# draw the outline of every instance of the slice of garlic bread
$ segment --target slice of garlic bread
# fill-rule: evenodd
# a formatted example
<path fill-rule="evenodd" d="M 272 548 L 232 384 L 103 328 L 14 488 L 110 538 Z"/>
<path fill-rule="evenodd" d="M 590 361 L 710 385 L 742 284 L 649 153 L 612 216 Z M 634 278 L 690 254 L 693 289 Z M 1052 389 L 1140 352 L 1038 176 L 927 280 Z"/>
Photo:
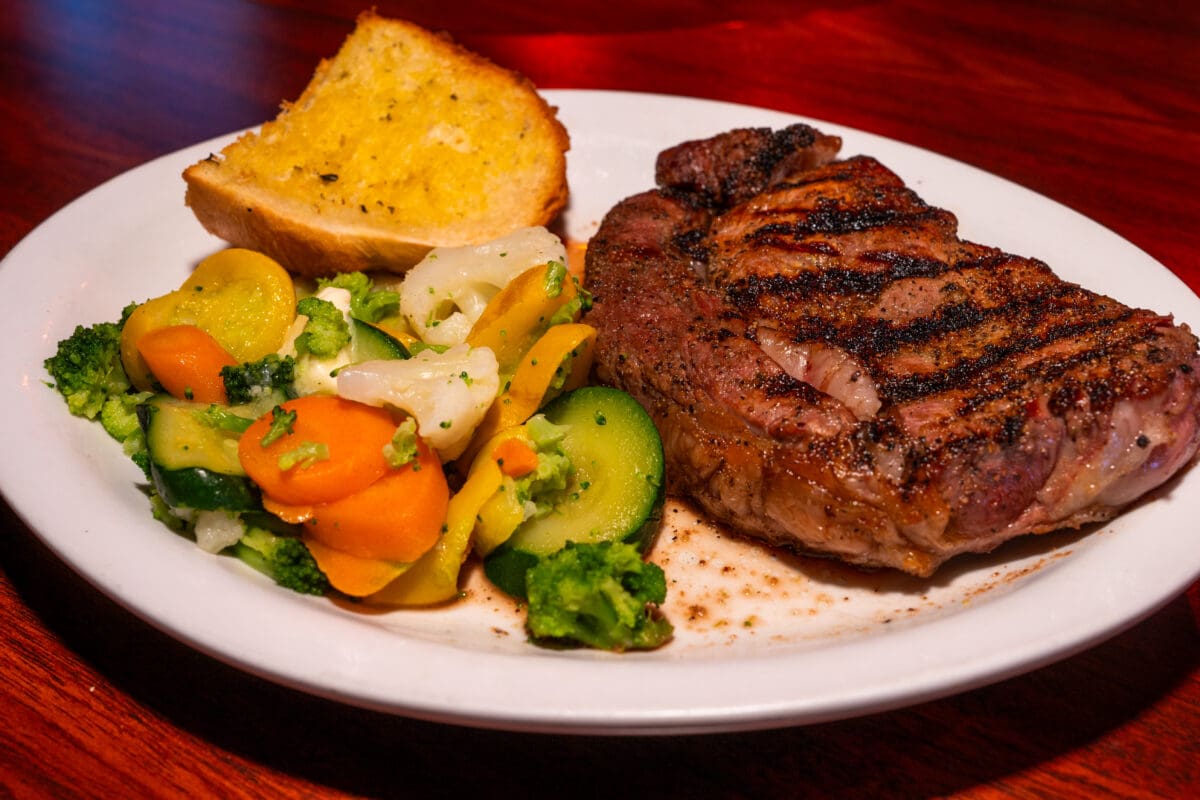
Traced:
<path fill-rule="evenodd" d="M 234 245 L 267 253 L 296 274 L 314 276 L 356 270 L 404 271 L 433 247 L 478 244 L 522 227 L 550 223 L 567 202 L 566 159 L 569 137 L 554 112 L 526 78 L 458 45 L 444 35 L 366 11 L 335 56 L 320 63 L 309 85 L 294 103 L 285 103 L 278 117 L 185 171 L 186 202 L 207 230 Z"/>

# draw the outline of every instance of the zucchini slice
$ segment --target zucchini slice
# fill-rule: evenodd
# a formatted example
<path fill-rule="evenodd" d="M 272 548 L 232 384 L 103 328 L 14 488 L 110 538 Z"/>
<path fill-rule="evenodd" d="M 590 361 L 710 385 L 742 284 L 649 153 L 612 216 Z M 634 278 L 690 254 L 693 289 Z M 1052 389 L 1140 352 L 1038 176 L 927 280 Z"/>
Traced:
<path fill-rule="evenodd" d="M 199 510 L 256 511 L 262 509 L 259 490 L 247 477 L 218 473 L 199 467 L 176 470 L 165 469 L 151 461 L 151 475 L 156 489 L 164 501 L 173 508 L 185 508 Z"/>
<path fill-rule="evenodd" d="M 237 452 L 238 432 L 209 424 L 200 416 L 209 408 L 208 404 L 187 402 L 164 395 L 154 395 L 138 408 L 139 420 L 145 433 L 152 478 L 160 495 L 167 504 L 175 508 L 240 511 L 260 508 L 259 491 L 242 469 Z"/>
<path fill-rule="evenodd" d="M 624 541 L 635 545 L 642 553 L 647 550 L 659 528 L 665 495 L 662 441 L 648 413 L 629 395 L 613 388 L 590 386 L 565 394 L 547 406 L 543 413 L 551 423 L 567 427 L 562 444 L 572 464 L 572 475 L 565 494 L 549 515 L 528 520 L 483 561 L 486 576 L 501 589 L 514 597 L 525 598 L 525 572 L 539 560 L 561 549 L 568 541 L 585 542 Z"/>
<path fill-rule="evenodd" d="M 369 323 L 354 320 L 352 324 L 352 355 L 351 359 L 352 363 L 374 360 L 405 359 L 410 357 L 409 351 L 400 340 L 380 328 Z"/>

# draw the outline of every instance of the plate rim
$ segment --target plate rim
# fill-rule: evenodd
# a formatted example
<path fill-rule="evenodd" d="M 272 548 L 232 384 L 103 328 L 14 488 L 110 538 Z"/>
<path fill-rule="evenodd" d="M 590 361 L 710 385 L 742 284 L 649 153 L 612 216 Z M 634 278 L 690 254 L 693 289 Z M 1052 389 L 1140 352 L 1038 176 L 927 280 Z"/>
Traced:
<path fill-rule="evenodd" d="M 252 655 L 235 652 L 210 623 L 181 627 L 176 610 L 168 614 L 145 607 L 144 593 L 111 582 L 92 556 L 82 556 L 60 532 L 42 530 L 61 521 L 61 512 L 48 522 L 41 496 L 30 493 L 7 456 L 0 460 L 0 493 L 39 540 L 93 586 L 139 618 L 197 650 L 226 663 L 294 689 L 352 705 L 433 721 L 509 730 L 598 734 L 669 734 L 743 730 L 822 722 L 894 709 L 964 691 L 1032 670 L 1082 651 L 1141 621 L 1170 601 L 1200 574 L 1200 560 L 1174 574 L 1128 613 L 1070 636 L 1059 629 L 1017 661 L 994 653 L 985 659 L 976 654 L 969 670 L 913 661 L 914 668 L 923 668 L 920 679 L 877 682 L 868 687 L 847 685 L 836 697 L 777 697 L 755 693 L 697 704 L 671 693 L 671 685 L 702 680 L 695 673 L 708 673 L 715 663 L 630 654 L 619 657 L 555 653 L 485 654 L 513 674 L 507 692 L 534 691 L 562 676 L 585 685 L 598 665 L 625 680 L 661 687 L 670 703 L 650 708 L 633 706 L 609 688 L 588 704 L 531 707 L 507 700 L 473 696 L 469 702 L 449 700 L 438 693 L 389 695 L 387 686 L 368 692 L 353 685 L 354 671 L 343 662 L 321 665 L 346 670 L 333 681 L 281 667 L 275 645 Z M 694 97 L 620 91 L 559 89 L 542 91 L 552 105 L 571 107 L 593 104 L 639 105 L 690 104 L 704 112 L 807 122 L 867 143 L 879 141 L 932 158 L 945 167 L 1038 200 L 1059 216 L 1114 237 L 1166 273 L 1164 285 L 1181 285 L 1189 297 L 1190 319 L 1197 319 L 1195 296 L 1175 274 L 1123 238 L 1056 201 L 970 165 L 915 146 L 826 121 L 760 107 Z M 50 216 L 13 247 L 0 263 L 0 298 L 9 297 L 20 277 L 14 275 L 48 236 L 87 205 L 119 190 L 136 176 L 151 176 L 185 161 L 185 155 L 212 149 L 238 135 L 232 132 L 162 155 L 97 185 Z M 768 655 L 736 663 L 737 678 L 769 683 L 781 661 L 802 658 L 828 668 L 831 651 L 864 650 L 863 640 L 812 653 Z M 379 647 L 379 657 L 436 656 L 439 663 L 460 653 L 462 648 L 425 642 L 380 642 L 392 633 L 377 631 L 363 634 L 362 642 Z M 254 584 L 265 613 L 287 615 L 299 599 L 275 587 Z M 243 574 L 225 571 L 215 575 L 172 577 L 190 588 L 230 585 L 229 580 L 246 580 Z M 925 646 L 944 633 L 946 620 L 934 620 L 904 634 L 915 647 Z M 982 621 L 993 614 L 1001 599 L 1022 608 L 1037 601 L 1044 592 L 1032 590 L 1018 602 L 1010 599 L 1040 585 L 1033 582 L 983 608 Z M 10 385 L 1 391 L 27 409 L 36 390 L 26 371 L 15 395 Z M 345 617 L 318 612 L 312 624 L 323 632 L 345 622 Z M 50 346 L 36 361 L 51 353 L 53 325 L 46 323 L 37 341 Z M 0 357 L 4 367 L 31 366 L 11 354 Z M 1095 558 L 1095 546 L 1071 554 L 1073 558 Z M 13 423 L 5 421 L 0 429 L 14 435 Z M 12 334 L 13 323 L 0 323 L 0 329 Z M 169 560 L 179 562 L 185 551 L 179 549 Z M 88 522 L 76 516 L 75 523 L 86 531 Z M 850 669 L 845 682 L 862 676 Z M 94 431 L 72 435 L 95 438 Z"/>

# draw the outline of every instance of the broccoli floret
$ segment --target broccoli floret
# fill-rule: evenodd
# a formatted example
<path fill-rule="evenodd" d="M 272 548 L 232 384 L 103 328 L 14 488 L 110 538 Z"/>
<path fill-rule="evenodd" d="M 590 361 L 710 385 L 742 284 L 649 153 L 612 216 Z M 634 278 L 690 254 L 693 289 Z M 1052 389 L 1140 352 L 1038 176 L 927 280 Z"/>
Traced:
<path fill-rule="evenodd" d="M 121 442 L 123 450 L 139 467 L 148 478 L 150 465 L 145 437 L 137 412 L 137 407 L 153 394 L 149 392 L 133 393 L 133 392 L 109 395 L 102 404 L 98 417 L 103 428 L 115 439 Z"/>
<path fill-rule="evenodd" d="M 147 479 L 152 479 L 150 456 L 148 450 L 143 449 L 130 454 L 131 459 Z"/>
<path fill-rule="evenodd" d="M 665 600 L 666 586 L 664 573 L 657 565 L 643 561 L 635 546 L 624 543 L 577 544 L 569 542 L 563 549 L 539 561 L 526 575 L 528 606 L 526 627 L 534 642 L 574 642 L 596 648 L 620 652 L 631 649 L 652 649 L 666 643 L 673 635 L 673 625 L 657 613 L 657 606 Z"/>
<path fill-rule="evenodd" d="M 556 297 L 560 296 L 562 291 L 563 281 L 568 278 L 569 273 L 567 272 L 565 261 L 552 260 L 548 262 L 543 286 L 547 297 Z"/>
<path fill-rule="evenodd" d="M 272 418 L 271 424 L 267 432 L 263 437 L 260 443 L 262 447 L 266 447 L 286 435 L 294 433 L 294 426 L 299 413 L 294 410 L 287 411 L 280 406 L 276 406 L 271 410 Z"/>
<path fill-rule="evenodd" d="M 108 396 L 122 394 L 131 387 L 122 365 L 120 351 L 121 323 L 104 322 L 88 327 L 78 325 L 71 336 L 59 342 L 56 353 L 44 361 L 44 367 L 54 380 L 55 387 L 65 398 L 70 413 L 95 420 Z"/>
<path fill-rule="evenodd" d="M 151 488 L 149 492 L 149 497 L 152 515 L 154 519 L 160 522 L 174 532 L 182 534 L 187 532 L 189 528 L 189 521 L 175 512 L 166 501 L 155 489 Z"/>
<path fill-rule="evenodd" d="M 297 305 L 297 313 L 306 316 L 308 320 L 302 332 L 295 340 L 295 348 L 298 353 L 308 353 L 321 358 L 329 358 L 336 355 L 350 342 L 351 336 L 349 326 L 341 310 L 331 302 L 314 296 L 302 298 Z"/>
<path fill-rule="evenodd" d="M 136 409 L 138 405 L 153 395 L 149 392 L 141 393 L 126 393 L 107 396 L 101 408 L 98 417 L 102 426 L 113 438 L 123 442 L 132 436 L 141 432 L 141 428 Z"/>
<path fill-rule="evenodd" d="M 398 426 L 390 442 L 383 447 L 383 455 L 391 467 L 398 469 L 416 460 L 419 455 L 416 419 L 410 416 L 405 418 Z"/>
<path fill-rule="evenodd" d="M 295 359 L 289 355 L 281 356 L 273 352 L 256 361 L 244 363 L 240 365 L 223 367 L 221 373 L 228 402 L 234 405 L 250 403 L 267 393 L 278 391 L 286 398 L 294 397 L 292 385 L 295 378 Z"/>
<path fill-rule="evenodd" d="M 369 323 L 375 323 L 385 318 L 399 313 L 400 296 L 397 291 L 374 289 L 372 280 L 363 272 L 341 273 L 329 279 L 318 279 L 318 288 L 329 286 L 345 289 L 351 293 L 350 313 L 354 319 Z"/>
<path fill-rule="evenodd" d="M 590 309 L 592 305 L 592 296 L 588 291 L 578 284 L 578 280 L 572 275 L 571 280 L 575 282 L 577 293 L 572 299 L 558 309 L 551 317 L 549 322 L 549 326 L 574 322 L 579 314 Z"/>
<path fill-rule="evenodd" d="M 145 474 L 149 477 L 149 458 L 135 408 L 151 394 L 134 392 L 122 365 L 120 351 L 121 331 L 125 321 L 137 304 L 131 304 L 124 309 L 119 323 L 105 322 L 90 326 L 77 326 L 71 336 L 59 342 L 55 355 L 44 360 L 44 367 L 54 380 L 54 386 L 65 399 L 70 413 L 92 420 L 97 420 L 110 435 L 121 443 L 124 451 Z"/>
<path fill-rule="evenodd" d="M 256 420 L 239 414 L 226 407 L 216 404 L 211 404 L 205 409 L 194 412 L 195 418 L 204 424 L 216 429 L 227 431 L 238 434 L 244 433 Z"/>
<path fill-rule="evenodd" d="M 278 535 L 262 528 L 248 526 L 246 532 L 232 549 L 234 555 L 250 566 L 270 577 L 279 585 L 300 593 L 322 595 L 330 591 L 330 584 L 301 539 L 291 536 Z"/>
<path fill-rule="evenodd" d="M 306 468 L 319 461 L 324 461 L 330 458 L 328 445 L 322 442 L 304 441 L 292 449 L 280 455 L 278 459 L 278 466 L 281 471 L 286 472 L 296 468 Z"/>
<path fill-rule="evenodd" d="M 572 470 L 572 465 L 562 446 L 562 441 L 568 428 L 550 423 L 543 414 L 538 414 L 528 420 L 525 425 L 538 458 L 537 467 L 531 472 L 513 481 L 518 500 L 528 506 L 532 503 L 532 510 L 526 512 L 528 516 L 541 517 L 551 512 L 566 491 Z"/>

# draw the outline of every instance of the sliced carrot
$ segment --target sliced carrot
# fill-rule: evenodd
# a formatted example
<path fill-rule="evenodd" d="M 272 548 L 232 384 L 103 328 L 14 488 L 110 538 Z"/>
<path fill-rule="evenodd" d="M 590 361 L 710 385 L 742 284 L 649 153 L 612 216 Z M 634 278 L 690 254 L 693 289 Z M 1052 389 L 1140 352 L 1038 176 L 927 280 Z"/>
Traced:
<path fill-rule="evenodd" d="M 451 498 L 446 511 L 445 530 L 434 547 L 402 575 L 377 592 L 366 598 L 367 603 L 385 606 L 425 606 L 449 601 L 459 594 L 458 584 L 461 568 L 470 550 L 472 537 L 481 507 L 494 495 L 501 485 L 503 477 L 494 461 L 486 460 L 479 470 L 474 470 L 460 490 Z"/>
<path fill-rule="evenodd" d="M 310 520 L 314 514 L 314 506 L 310 504 L 306 505 L 290 505 L 282 503 L 268 496 L 264 495 L 261 500 L 264 509 L 285 522 L 297 524 Z"/>
<path fill-rule="evenodd" d="M 566 241 L 567 261 L 567 265 L 569 273 L 576 277 L 582 284 L 584 280 L 586 253 L 588 242 L 584 241 Z"/>
<path fill-rule="evenodd" d="M 535 470 L 538 465 L 538 453 L 526 443 L 523 439 L 514 437 L 506 439 L 499 443 L 492 452 L 492 456 L 497 462 L 503 474 L 515 478 L 521 477 Z"/>
<path fill-rule="evenodd" d="M 389 470 L 385 475 L 365 488 L 346 497 L 315 506 L 313 516 L 305 525 L 304 534 L 330 547 L 359 558 L 406 563 L 416 561 L 436 544 L 446 518 L 449 490 L 438 456 L 420 441 L 418 458 L 401 468 Z"/>
<path fill-rule="evenodd" d="M 145 334 L 158 328 L 175 325 L 194 325 L 212 335 L 237 362 L 255 361 L 280 347 L 295 317 L 295 285 L 285 269 L 269 257 L 251 250 L 231 248 L 219 251 L 204 259 L 179 289 L 139 304 L 126 320 L 122 330 L 120 345 L 122 364 L 134 387 L 143 391 L 154 390 L 154 378 L 145 360 L 138 351 L 137 343 Z"/>
<path fill-rule="evenodd" d="M 469 480 L 485 474 L 496 473 L 500 475 L 495 493 L 483 503 L 477 513 L 473 536 L 473 546 L 477 555 L 484 557 L 509 538 L 525 518 L 525 506 L 518 497 L 513 479 L 529 473 L 537 468 L 537 453 L 528 440 L 525 426 L 513 426 L 488 440 L 473 461 L 469 473 Z M 489 478 L 479 478 L 486 481 L 494 480 Z"/>
<path fill-rule="evenodd" d="M 193 325 L 174 325 L 154 329 L 143 335 L 136 341 L 136 348 L 156 380 L 174 397 L 204 403 L 224 403 L 226 399 L 221 371 L 224 366 L 234 366 L 238 363 L 210 334 Z"/>
<path fill-rule="evenodd" d="M 361 597 L 378 592 L 406 571 L 411 565 L 357 557 L 329 547 L 313 537 L 304 535 L 304 542 L 319 567 L 335 589 L 347 595 Z"/>
<path fill-rule="evenodd" d="M 127 318 L 122 328 L 120 343 L 122 365 L 134 388 L 140 391 L 153 391 L 157 388 L 155 378 L 145 360 L 138 351 L 137 344 L 145 335 L 155 330 L 175 324 L 185 324 L 172 318 L 174 307 L 167 296 L 160 298 L 154 298 L 138 305 Z"/>
<path fill-rule="evenodd" d="M 391 441 L 397 422 L 389 411 L 332 396 L 314 395 L 295 399 L 283 404 L 284 411 L 295 411 L 297 416 L 291 433 L 279 437 L 264 447 L 261 442 L 271 428 L 272 414 L 266 414 L 247 429 L 239 441 L 239 459 L 246 472 L 265 494 L 282 505 L 300 506 L 331 502 L 361 491 L 387 473 L 390 467 L 383 454 L 383 447 Z M 330 457 L 286 470 L 280 468 L 279 457 L 297 447 L 303 442 L 313 442 L 326 445 Z"/>
<path fill-rule="evenodd" d="M 285 268 L 271 258 L 259 252 L 242 248 L 228 248 L 212 254 L 202 261 L 174 294 L 173 321 L 194 324 L 209 332 L 240 362 L 257 360 L 281 347 L 295 317 L 296 296 L 294 282 Z"/>

